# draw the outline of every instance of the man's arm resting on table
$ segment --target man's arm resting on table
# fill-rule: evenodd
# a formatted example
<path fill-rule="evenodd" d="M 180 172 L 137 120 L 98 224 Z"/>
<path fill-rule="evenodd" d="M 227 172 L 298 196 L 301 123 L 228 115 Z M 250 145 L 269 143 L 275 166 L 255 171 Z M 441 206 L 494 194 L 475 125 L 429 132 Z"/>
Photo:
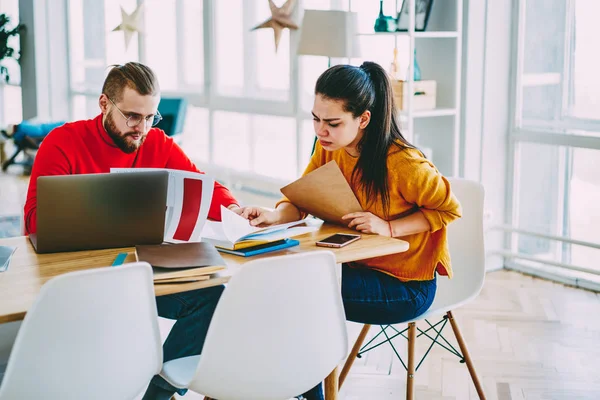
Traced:
<path fill-rule="evenodd" d="M 36 218 L 37 200 L 37 178 L 41 176 L 62 175 L 71 175 L 71 164 L 66 154 L 68 151 L 68 143 L 64 143 L 68 138 L 61 130 L 65 128 L 57 128 L 45 138 L 36 154 L 31 173 L 27 195 L 27 199 L 24 208 L 24 225 L 26 234 L 35 233 L 37 230 Z"/>

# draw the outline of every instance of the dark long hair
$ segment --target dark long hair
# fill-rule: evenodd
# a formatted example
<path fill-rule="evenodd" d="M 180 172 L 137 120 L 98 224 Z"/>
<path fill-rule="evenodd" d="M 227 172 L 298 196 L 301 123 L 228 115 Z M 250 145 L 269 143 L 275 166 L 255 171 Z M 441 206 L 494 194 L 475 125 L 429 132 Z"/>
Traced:
<path fill-rule="evenodd" d="M 351 112 L 354 118 L 358 118 L 368 109 L 371 113 L 371 118 L 357 147 L 360 154 L 352 174 L 353 182 L 358 179 L 366 198 L 370 201 L 380 195 L 386 217 L 389 215 L 390 199 L 388 188 L 388 178 L 387 157 L 390 146 L 397 146 L 399 150 L 415 147 L 404 138 L 400 130 L 391 83 L 385 70 L 375 62 L 365 62 L 359 67 L 348 65 L 337 65 L 328 69 L 318 78 L 315 88 L 315 95 L 320 95 L 328 99 L 342 101 L 346 112 Z"/>

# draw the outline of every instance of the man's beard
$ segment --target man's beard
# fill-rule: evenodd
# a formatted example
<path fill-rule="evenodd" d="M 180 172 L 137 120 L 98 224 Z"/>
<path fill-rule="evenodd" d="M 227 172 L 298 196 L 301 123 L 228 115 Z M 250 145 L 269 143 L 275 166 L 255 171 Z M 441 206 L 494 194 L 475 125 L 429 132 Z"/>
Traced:
<path fill-rule="evenodd" d="M 112 117 L 112 109 L 107 115 L 103 125 L 107 133 L 111 138 L 117 147 L 124 152 L 129 154 L 135 152 L 141 146 L 147 136 L 142 134 L 139 141 L 127 141 L 128 136 L 140 135 L 140 133 L 133 131 L 125 133 L 120 133 L 117 128 Z"/>

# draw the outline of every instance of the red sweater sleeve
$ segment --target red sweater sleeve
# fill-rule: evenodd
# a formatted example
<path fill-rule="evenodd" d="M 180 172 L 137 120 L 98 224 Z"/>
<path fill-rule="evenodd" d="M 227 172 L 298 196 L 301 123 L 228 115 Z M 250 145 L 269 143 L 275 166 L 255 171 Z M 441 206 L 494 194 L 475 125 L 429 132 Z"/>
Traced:
<path fill-rule="evenodd" d="M 221 219 L 221 205 L 227 207 L 233 204 L 239 204 L 229 190 L 224 186 L 217 182 L 215 182 L 212 200 L 208 215 L 208 218 L 213 220 L 220 221 Z M 175 169 L 201 173 L 195 165 L 185 154 L 181 148 L 177 144 L 173 142 L 166 168 L 171 169 Z"/>
<path fill-rule="evenodd" d="M 36 218 L 37 198 L 37 178 L 41 176 L 56 175 L 67 175 L 72 173 L 70 163 L 66 155 L 63 150 L 67 144 L 65 140 L 62 139 L 66 137 L 62 132 L 61 128 L 57 128 L 43 140 L 36 154 L 29 183 L 26 202 L 24 208 L 24 221 L 26 234 L 35 233 L 37 230 Z"/>

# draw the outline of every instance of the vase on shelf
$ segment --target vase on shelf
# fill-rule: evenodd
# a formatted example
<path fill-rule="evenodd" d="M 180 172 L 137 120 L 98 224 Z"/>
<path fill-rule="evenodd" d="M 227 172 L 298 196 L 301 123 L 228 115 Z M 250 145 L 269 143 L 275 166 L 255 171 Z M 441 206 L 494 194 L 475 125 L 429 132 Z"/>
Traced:
<path fill-rule="evenodd" d="M 401 80 L 400 69 L 398 59 L 398 50 L 395 46 L 393 53 L 393 60 L 390 64 L 389 71 L 390 77 L 394 80 Z"/>
<path fill-rule="evenodd" d="M 390 16 L 385 16 L 383 13 L 383 0 L 380 0 L 380 6 L 379 15 L 375 22 L 374 28 L 375 32 L 394 32 L 397 26 L 396 23 L 396 19 Z"/>
<path fill-rule="evenodd" d="M 414 55 L 413 74 L 413 80 L 416 81 L 420 81 L 421 79 L 421 71 L 417 60 L 416 49 L 415 47 L 414 51 Z"/>

